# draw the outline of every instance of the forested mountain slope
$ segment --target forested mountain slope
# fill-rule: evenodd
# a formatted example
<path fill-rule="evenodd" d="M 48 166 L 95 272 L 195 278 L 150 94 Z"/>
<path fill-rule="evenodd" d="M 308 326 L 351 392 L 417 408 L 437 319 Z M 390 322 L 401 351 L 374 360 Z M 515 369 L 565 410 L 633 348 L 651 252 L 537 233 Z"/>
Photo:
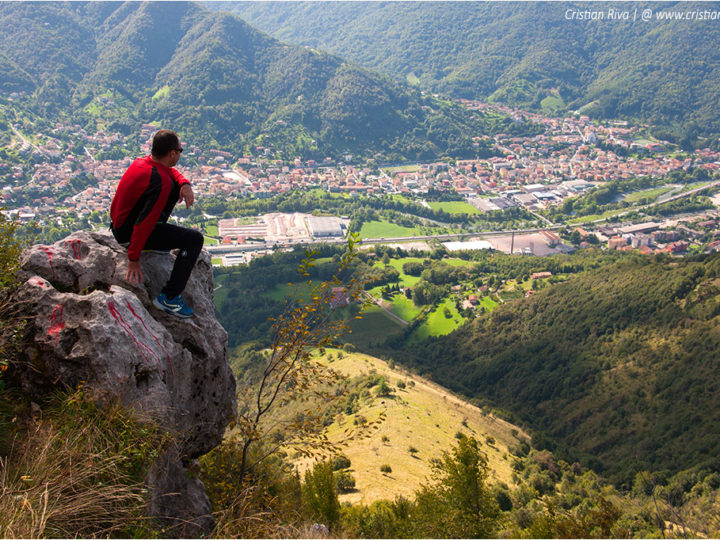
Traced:
<path fill-rule="evenodd" d="M 718 255 L 695 261 L 639 257 L 591 270 L 528 298 L 510 302 L 445 337 L 418 346 L 404 359 L 422 372 L 430 373 L 437 382 L 513 413 L 535 431 L 535 441 L 571 458 L 580 459 L 620 483 L 631 486 L 634 475 L 642 470 L 675 472 L 695 467 L 719 467 L 717 449 L 720 444 L 720 389 L 717 375 L 720 365 L 720 259 Z"/>
<path fill-rule="evenodd" d="M 630 117 L 658 124 L 660 133 L 688 143 L 699 134 L 720 134 L 720 116 L 715 105 L 720 97 L 720 81 L 717 76 L 720 65 L 720 26 L 704 12 L 720 12 L 718 2 L 593 2 L 234 2 L 215 4 L 213 9 L 233 10 L 249 22 L 283 40 L 326 50 L 396 78 L 417 83 L 423 88 L 468 98 L 489 99 L 547 111 L 578 110 L 602 117 Z M 660 20 L 657 12 L 682 12 L 687 20 Z M 589 12 L 605 14 L 603 20 Z"/>
<path fill-rule="evenodd" d="M 4 93 L 25 92 L 6 106 L 26 106 L 41 122 L 66 117 L 89 127 L 130 133 L 142 122 L 155 121 L 176 128 L 190 142 L 241 151 L 259 146 L 282 150 L 290 158 L 300 154 L 309 157 L 341 156 L 346 153 L 373 156 L 376 152 L 389 159 L 402 157 L 431 159 L 445 154 L 475 156 L 478 149 L 472 145 L 470 126 L 481 130 L 484 122 L 476 116 L 474 121 L 457 107 L 423 96 L 420 92 L 325 53 L 281 43 L 249 26 L 235 15 L 210 11 L 194 3 L 179 2 L 73 3 L 35 2 L 0 4 L 0 88 Z"/>

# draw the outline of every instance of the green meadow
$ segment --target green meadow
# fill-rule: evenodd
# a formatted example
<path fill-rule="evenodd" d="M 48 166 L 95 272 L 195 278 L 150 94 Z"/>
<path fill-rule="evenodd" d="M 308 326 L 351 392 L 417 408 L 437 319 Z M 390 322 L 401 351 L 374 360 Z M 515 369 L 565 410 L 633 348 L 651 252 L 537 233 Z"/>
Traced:
<path fill-rule="evenodd" d="M 283 300 L 288 297 L 295 299 L 301 298 L 307 301 L 312 288 L 320 284 L 321 280 L 310 280 L 309 284 L 308 281 L 303 281 L 291 283 L 279 284 L 264 293 L 268 297 L 274 300 Z"/>
<path fill-rule="evenodd" d="M 372 221 L 364 223 L 359 234 L 361 239 L 374 238 L 389 238 L 398 237 L 421 236 L 425 234 L 419 227 L 410 228 L 383 221 Z"/>
<path fill-rule="evenodd" d="M 392 302 L 391 312 L 406 321 L 410 322 L 422 312 L 422 309 L 416 306 L 411 299 L 406 298 L 406 297 L 403 293 L 394 295 Z"/>
<path fill-rule="evenodd" d="M 448 202 L 429 202 L 428 205 L 434 210 L 442 210 L 449 214 L 480 214 L 480 211 L 476 208 L 468 203 L 463 201 L 450 201 Z"/>
<path fill-rule="evenodd" d="M 454 298 L 448 297 L 438 304 L 436 308 L 431 311 L 423 322 L 419 325 L 410 338 L 411 342 L 419 341 L 428 337 L 448 334 L 457 328 L 465 322 L 464 317 L 457 311 Z M 446 317 L 445 308 L 448 310 L 450 317 Z"/>
<path fill-rule="evenodd" d="M 366 349 L 374 345 L 382 343 L 389 337 L 394 336 L 403 332 L 403 326 L 391 318 L 378 306 L 372 305 L 364 310 L 360 319 L 351 319 L 350 324 L 350 332 L 343 337 L 344 341 L 349 342 L 360 348 Z"/>
<path fill-rule="evenodd" d="M 643 199 L 646 199 L 650 201 L 654 201 L 662 195 L 668 192 L 673 190 L 674 188 L 670 186 L 664 186 L 654 189 L 646 190 L 630 193 L 623 198 L 623 200 L 628 202 L 633 203 L 637 202 Z"/>

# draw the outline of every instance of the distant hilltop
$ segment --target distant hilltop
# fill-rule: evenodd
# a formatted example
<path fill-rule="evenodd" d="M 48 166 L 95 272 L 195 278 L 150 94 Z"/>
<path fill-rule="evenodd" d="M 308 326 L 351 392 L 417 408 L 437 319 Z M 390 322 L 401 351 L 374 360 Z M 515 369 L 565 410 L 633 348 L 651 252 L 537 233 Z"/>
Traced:
<path fill-rule="evenodd" d="M 720 67 L 717 45 L 720 40 L 720 5 L 716 2 L 688 3 L 677 2 L 629 3 L 605 2 L 581 3 L 567 2 L 240 2 L 207 3 L 211 10 L 232 10 L 254 25 L 280 39 L 327 51 L 428 91 L 445 93 L 457 97 L 494 101 L 549 113 L 575 111 L 598 118 L 632 118 L 656 124 L 656 136 L 693 146 L 698 137 L 716 139 L 720 131 L 720 114 L 716 106 L 720 98 L 720 86 L 713 75 Z"/>
<path fill-rule="evenodd" d="M 481 118 L 458 113 L 461 109 L 347 62 L 331 54 L 279 42 L 231 14 L 212 12 L 192 2 L 141 2 L 135 3 L 93 3 L 69 5 L 56 3 L 0 4 L 0 91 L 11 95 L 11 111 L 42 124 L 70 118 L 92 131 L 99 127 L 126 134 L 157 123 L 171 127 L 198 146 L 217 148 L 217 159 L 223 159 L 229 150 L 238 155 L 250 149 L 290 160 L 299 155 L 318 160 L 349 155 L 386 159 L 436 159 L 442 156 L 473 157 L 479 152 L 467 132 L 469 128 L 485 124 Z"/>

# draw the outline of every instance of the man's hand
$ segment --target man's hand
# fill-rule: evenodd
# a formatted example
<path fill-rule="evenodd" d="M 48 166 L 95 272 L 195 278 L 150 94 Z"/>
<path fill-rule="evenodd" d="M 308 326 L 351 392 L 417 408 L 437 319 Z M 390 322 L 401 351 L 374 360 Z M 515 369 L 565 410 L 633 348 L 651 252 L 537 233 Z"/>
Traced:
<path fill-rule="evenodd" d="M 141 268 L 139 261 L 128 260 L 128 266 L 126 276 L 126 280 L 132 283 L 139 285 L 143 282 L 143 276 Z"/>
<path fill-rule="evenodd" d="M 190 184 L 183 184 L 180 190 L 179 194 L 179 198 L 178 202 L 183 202 L 185 200 L 186 208 L 190 208 L 190 207 L 194 202 L 194 194 Z"/>

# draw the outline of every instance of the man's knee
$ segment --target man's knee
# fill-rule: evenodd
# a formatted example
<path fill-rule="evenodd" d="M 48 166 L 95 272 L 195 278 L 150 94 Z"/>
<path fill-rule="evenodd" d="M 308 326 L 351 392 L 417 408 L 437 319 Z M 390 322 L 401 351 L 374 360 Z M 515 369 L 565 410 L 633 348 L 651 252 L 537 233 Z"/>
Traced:
<path fill-rule="evenodd" d="M 196 230 L 190 228 L 188 236 L 189 244 L 188 248 L 197 250 L 198 252 L 202 249 L 204 242 L 204 238 L 203 234 Z"/>

